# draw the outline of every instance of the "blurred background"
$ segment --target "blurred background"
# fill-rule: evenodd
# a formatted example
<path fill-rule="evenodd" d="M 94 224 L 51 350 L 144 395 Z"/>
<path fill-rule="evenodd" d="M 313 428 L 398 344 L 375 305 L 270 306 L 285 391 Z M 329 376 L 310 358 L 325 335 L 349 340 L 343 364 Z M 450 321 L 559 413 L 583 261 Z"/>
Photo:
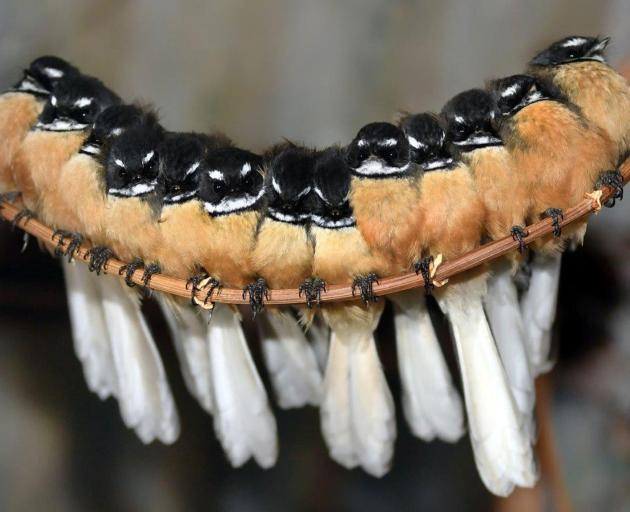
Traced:
<path fill-rule="evenodd" d="M 581 0 L 532 1 L 496 0 L 477 2 L 390 0 L 265 1 L 227 0 L 183 3 L 160 0 L 59 1 L 0 0 L 0 88 L 5 88 L 20 78 L 21 68 L 39 54 L 58 54 L 98 77 L 125 98 L 146 100 L 157 106 L 167 129 L 208 131 L 219 128 L 243 146 L 257 151 L 285 136 L 317 146 L 348 142 L 365 122 L 391 119 L 397 110 L 438 110 L 451 95 L 491 78 L 521 71 L 534 52 L 566 34 L 611 35 L 610 61 L 619 67 L 630 61 L 630 3 L 623 0 L 589 2 Z M 174 446 L 144 446 L 123 426 L 114 401 L 101 402 L 87 390 L 72 345 L 59 264 L 32 245 L 21 255 L 21 234 L 2 223 L 0 233 L 0 510 L 197 510 L 242 511 L 275 510 L 488 510 L 509 505 L 488 495 L 478 479 L 467 438 L 454 445 L 421 442 L 411 437 L 401 417 L 394 467 L 385 478 L 376 481 L 357 470 L 349 472 L 330 462 L 321 438 L 317 410 L 277 411 L 281 448 L 277 467 L 265 472 L 251 463 L 239 470 L 230 469 L 214 436 L 212 423 L 184 389 L 164 323 L 149 300 L 146 306 L 165 361 L 182 419 L 182 435 Z M 561 471 L 575 510 L 630 511 L 630 205 L 630 199 L 594 218 L 584 248 L 565 257 L 556 330 L 559 361 L 548 380 L 556 445 L 562 465 Z M 379 349 L 396 399 L 400 397 L 390 319 L 386 317 L 379 331 Z M 549 486 L 542 485 L 538 490 L 552 511 Z"/>

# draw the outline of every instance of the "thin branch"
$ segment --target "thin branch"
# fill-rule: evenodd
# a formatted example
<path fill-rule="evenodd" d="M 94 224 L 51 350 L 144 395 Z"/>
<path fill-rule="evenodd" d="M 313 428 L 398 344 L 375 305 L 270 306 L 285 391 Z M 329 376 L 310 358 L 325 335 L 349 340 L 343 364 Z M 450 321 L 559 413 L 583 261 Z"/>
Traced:
<path fill-rule="evenodd" d="M 441 281 L 496 259 L 510 252 L 518 249 L 519 243 L 509 235 L 502 239 L 482 245 L 477 249 L 458 258 L 443 263 L 437 270 L 435 279 Z M 379 296 L 390 294 L 424 286 L 424 279 L 413 272 L 381 279 L 379 284 L 374 284 L 374 293 Z M 155 290 L 183 297 L 190 297 L 190 291 L 186 286 L 186 280 L 159 274 L 151 277 L 150 288 Z M 16 223 L 20 228 L 52 248 L 58 243 L 52 240 L 53 231 L 45 225 L 34 219 L 24 219 Z M 281 305 L 294 304 L 305 304 L 306 298 L 300 296 L 297 289 L 276 289 L 269 291 L 269 299 L 264 303 Z M 564 211 L 564 218 L 560 223 L 563 227 L 589 215 L 598 209 L 596 203 L 590 199 L 586 199 L 576 206 Z M 321 295 L 321 302 L 334 302 L 359 300 L 352 293 L 351 287 L 347 285 L 330 285 Z M 240 289 L 221 288 L 211 294 L 210 301 L 233 304 L 247 304 Z M 529 244 L 535 240 L 551 233 L 553 228 L 551 219 L 545 219 L 526 227 L 529 234 L 524 240 L 525 244 Z M 0 216 L 11 222 L 19 211 L 19 207 L 7 202 L 0 202 Z M 116 276 L 125 263 L 112 258 L 107 264 L 105 271 Z M 630 157 L 619 168 L 625 185 L 630 179 Z M 78 261 L 84 261 L 90 245 L 82 245 L 75 257 Z M 612 189 L 604 186 L 601 200 L 603 204 L 613 193 Z M 132 277 L 133 281 L 141 286 L 143 270 L 137 270 Z M 203 301 L 206 292 L 200 291 L 197 297 Z M 62 247 L 66 247 L 68 242 L 64 242 Z"/>

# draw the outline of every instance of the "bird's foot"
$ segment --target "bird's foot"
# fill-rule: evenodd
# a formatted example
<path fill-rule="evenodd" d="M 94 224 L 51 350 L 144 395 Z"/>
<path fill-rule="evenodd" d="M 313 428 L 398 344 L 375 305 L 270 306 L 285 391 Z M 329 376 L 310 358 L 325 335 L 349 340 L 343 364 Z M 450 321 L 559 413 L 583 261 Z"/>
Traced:
<path fill-rule="evenodd" d="M 93 272 L 96 272 L 97 275 L 106 270 L 107 264 L 109 260 L 114 256 L 113 252 L 109 248 L 102 246 L 97 246 L 89 249 L 84 257 L 89 259 L 88 269 Z"/>
<path fill-rule="evenodd" d="M 199 286 L 201 282 L 209 277 L 205 271 L 201 271 L 201 272 L 192 276 L 187 280 L 186 285 L 186 289 L 191 291 L 191 302 L 193 306 L 199 303 L 196 297 L 196 293 L 200 290 Z"/>
<path fill-rule="evenodd" d="M 83 239 L 82 235 L 74 232 L 58 229 L 53 233 L 52 238 L 53 242 L 57 238 L 57 244 L 55 248 L 55 255 L 59 256 L 63 255 L 67 257 L 69 262 L 71 262 L 81 246 Z M 68 245 L 64 248 L 67 239 L 69 239 Z"/>
<path fill-rule="evenodd" d="M 135 271 L 141 269 L 145 269 L 145 264 L 143 260 L 139 258 L 134 258 L 131 262 L 124 265 L 120 268 L 118 273 L 122 276 L 124 273 L 124 279 L 126 284 L 130 287 L 134 287 L 135 285 L 132 278 Z"/>
<path fill-rule="evenodd" d="M 269 299 L 268 288 L 266 282 L 263 278 L 258 278 L 255 282 L 247 285 L 243 290 L 243 300 L 248 296 L 254 317 L 264 309 L 264 299 Z"/>
<path fill-rule="evenodd" d="M 28 208 L 24 208 L 18 212 L 13 219 L 11 223 L 13 230 L 22 220 L 26 221 L 23 223 L 25 224 L 31 219 L 35 217 L 34 213 Z"/>
<path fill-rule="evenodd" d="M 611 208 L 615 206 L 617 200 L 622 200 L 624 191 L 623 184 L 623 177 L 618 170 L 610 170 L 601 173 L 596 185 L 597 188 L 607 187 L 613 190 L 612 196 L 605 202 L 604 206 Z"/>
<path fill-rule="evenodd" d="M 550 218 L 552 221 L 552 233 L 555 238 L 559 238 L 561 235 L 561 227 L 560 223 L 564 220 L 564 215 L 562 210 L 558 208 L 548 208 L 543 212 L 542 216 L 545 218 Z"/>
<path fill-rule="evenodd" d="M 145 287 L 149 286 L 151 279 L 153 275 L 161 273 L 161 268 L 159 264 L 155 263 L 152 263 L 144 267 L 144 271 L 141 279 Z"/>
<path fill-rule="evenodd" d="M 355 296 L 357 288 L 359 290 L 361 298 L 365 305 L 372 303 L 377 302 L 378 297 L 374 295 L 373 288 L 374 283 L 379 283 L 378 276 L 377 274 L 372 272 L 368 274 L 355 277 L 352 283 L 352 295 Z"/>
<path fill-rule="evenodd" d="M 431 294 L 434 287 L 433 281 L 431 275 L 431 268 L 433 264 L 434 257 L 431 255 L 422 258 L 414 264 L 414 267 L 416 274 L 421 274 L 423 278 L 425 291 L 427 295 Z"/>
<path fill-rule="evenodd" d="M 529 232 L 521 226 L 516 225 L 511 228 L 511 235 L 514 241 L 518 241 L 519 245 L 518 247 L 520 254 L 524 253 L 527 247 L 523 239 L 528 236 Z"/>
<path fill-rule="evenodd" d="M 219 290 L 224 286 L 221 282 L 215 278 L 211 276 L 207 276 L 199 282 L 197 289 L 200 290 L 206 290 L 206 295 L 203 301 L 203 305 L 206 306 L 214 292 Z"/>
<path fill-rule="evenodd" d="M 300 298 L 304 294 L 306 301 L 307 308 L 311 308 L 315 302 L 319 307 L 321 300 L 321 293 L 326 291 L 326 283 L 322 280 L 316 277 L 307 279 L 299 286 L 299 294 Z"/>

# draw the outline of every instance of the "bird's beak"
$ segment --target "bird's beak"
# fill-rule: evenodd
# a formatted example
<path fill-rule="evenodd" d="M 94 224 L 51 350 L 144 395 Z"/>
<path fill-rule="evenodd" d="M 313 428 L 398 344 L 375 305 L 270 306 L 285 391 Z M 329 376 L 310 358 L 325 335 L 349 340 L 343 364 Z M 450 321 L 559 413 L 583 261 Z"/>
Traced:
<path fill-rule="evenodd" d="M 587 59 L 601 62 L 606 63 L 605 59 L 603 55 L 604 50 L 606 49 L 610 41 L 610 37 L 606 37 L 597 42 L 589 51 L 587 55 Z"/>

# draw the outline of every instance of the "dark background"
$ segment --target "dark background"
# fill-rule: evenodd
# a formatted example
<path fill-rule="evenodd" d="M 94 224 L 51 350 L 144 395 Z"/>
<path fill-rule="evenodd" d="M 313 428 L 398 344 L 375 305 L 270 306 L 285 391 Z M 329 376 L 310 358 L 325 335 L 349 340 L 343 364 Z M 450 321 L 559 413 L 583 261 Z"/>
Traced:
<path fill-rule="evenodd" d="M 519 71 L 538 48 L 571 33 L 612 35 L 611 61 L 621 67 L 630 55 L 630 5 L 622 0 L 602 2 L 569 1 L 525 2 L 493 0 L 484 2 L 362 1 L 335 2 L 222 0 L 188 7 L 170 1 L 36 1 L 0 0 L 0 86 L 4 88 L 19 78 L 21 66 L 42 53 L 56 53 L 98 76 L 127 99 L 146 99 L 159 107 L 164 124 L 170 129 L 223 130 L 243 146 L 258 150 L 286 135 L 316 145 L 347 142 L 364 122 L 391 119 L 396 110 L 438 110 L 451 95 L 495 77 Z M 182 422 L 182 437 L 172 447 L 142 445 L 122 424 L 114 401 L 102 402 L 88 392 L 72 348 L 61 272 L 57 263 L 33 244 L 21 255 L 22 235 L 0 222 L 0 510 L 8 510 L 310 510 L 485 510 L 505 504 L 490 498 L 477 477 L 467 438 L 455 445 L 423 443 L 410 436 L 400 414 L 394 469 L 380 481 L 357 471 L 348 472 L 330 461 L 321 439 L 317 410 L 277 411 L 281 454 L 276 468 L 265 472 L 252 464 L 238 470 L 230 469 L 214 436 L 212 423 L 185 391 L 165 326 L 152 302 L 146 305 L 173 387 Z M 630 507 L 630 240 L 630 205 L 627 201 L 593 219 L 584 248 L 565 257 L 556 336 L 561 360 L 551 375 L 554 428 L 568 488 L 576 510 L 623 511 Z M 379 349 L 396 399 L 399 395 L 390 317 L 386 316 L 379 332 Z"/>

